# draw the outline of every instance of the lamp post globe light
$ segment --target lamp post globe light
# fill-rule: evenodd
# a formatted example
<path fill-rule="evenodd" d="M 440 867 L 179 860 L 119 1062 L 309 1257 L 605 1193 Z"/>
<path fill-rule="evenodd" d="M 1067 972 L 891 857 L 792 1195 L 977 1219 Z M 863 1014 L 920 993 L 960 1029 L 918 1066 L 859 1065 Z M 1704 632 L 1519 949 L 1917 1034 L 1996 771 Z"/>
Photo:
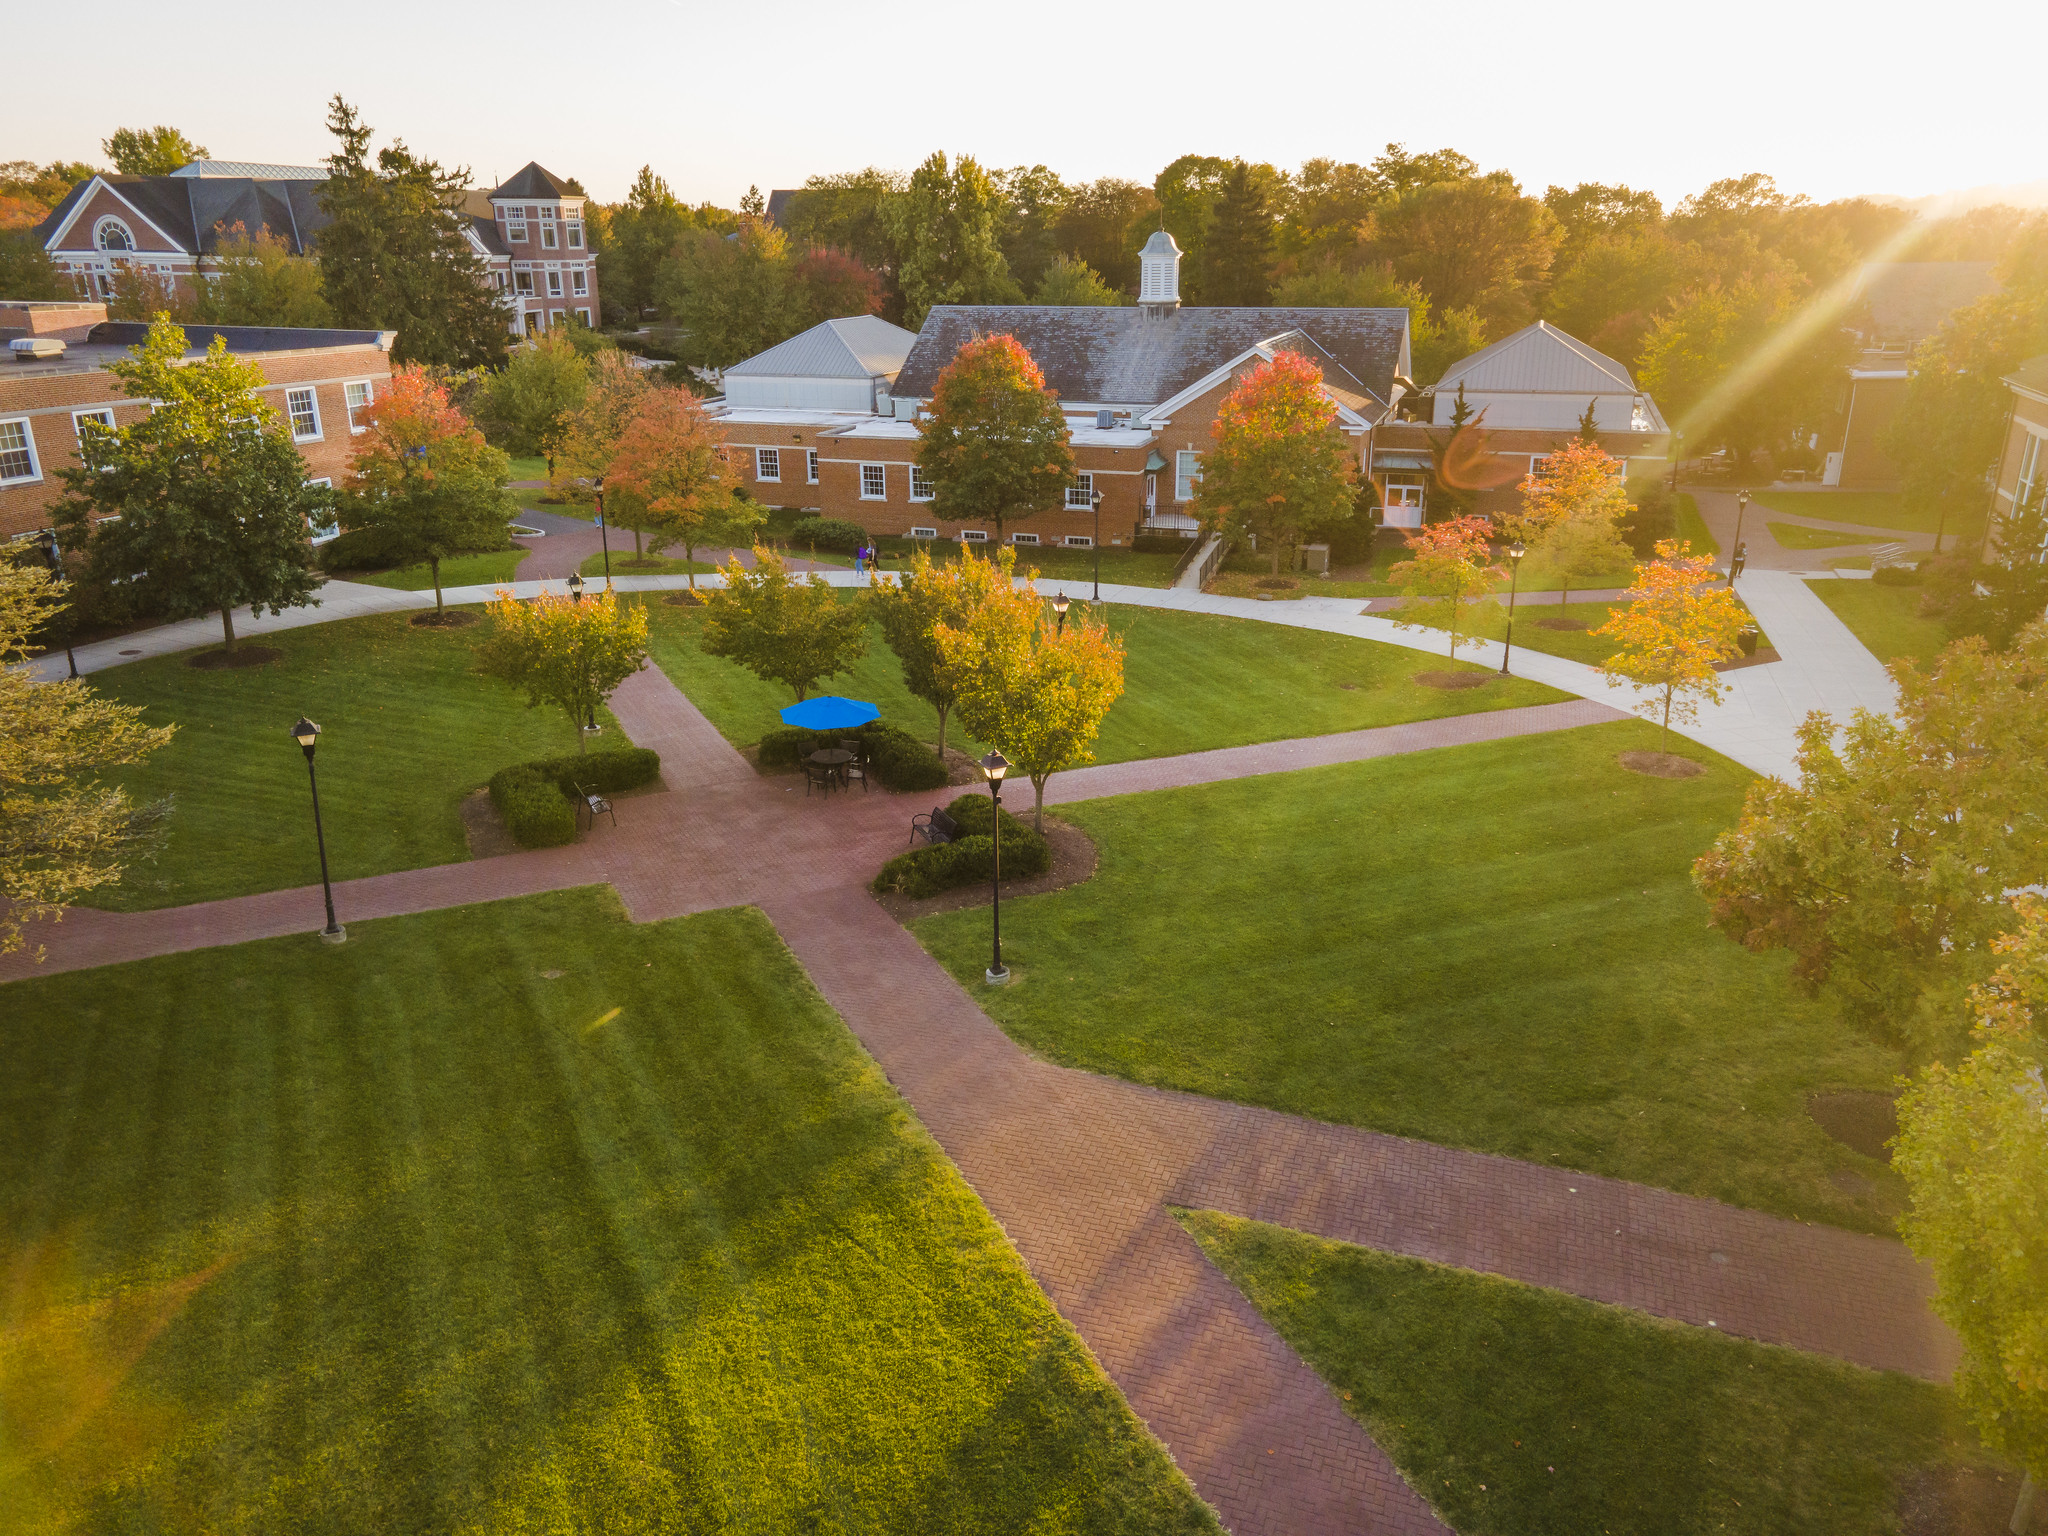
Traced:
<path fill-rule="evenodd" d="M 1101 491 L 1092 491 L 1090 500 L 1093 513 L 1093 530 L 1092 541 L 1094 573 L 1093 579 L 1094 589 L 1092 602 L 1100 604 L 1100 555 L 1101 551 L 1100 528 L 1100 506 L 1103 498 Z"/>
<path fill-rule="evenodd" d="M 608 589 L 611 582 L 609 569 L 608 528 L 605 517 L 602 491 L 605 478 L 601 475 L 594 478 L 593 487 L 595 498 L 596 520 L 600 529 L 604 560 L 604 578 Z"/>
<path fill-rule="evenodd" d="M 337 921 L 334 907 L 317 792 L 317 779 L 314 763 L 316 744 L 322 728 L 303 715 L 292 729 L 292 735 L 301 747 L 307 761 L 327 923 L 320 936 L 323 941 L 332 944 L 339 944 L 345 941 L 345 930 Z"/>
<path fill-rule="evenodd" d="M 40 536 L 39 542 L 54 584 L 61 587 L 67 583 L 55 531 L 46 529 Z M 68 616 L 64 622 L 64 641 L 70 678 L 75 679 L 80 676 L 76 663 L 71 640 L 71 622 Z"/>
<path fill-rule="evenodd" d="M 1000 933 L 1000 784 L 1010 764 L 999 751 L 993 750 L 980 760 L 979 766 L 989 784 L 992 800 L 992 963 L 984 975 L 990 985 L 1003 985 L 1011 978 L 1002 960 Z"/>
<path fill-rule="evenodd" d="M 1064 621 L 1070 605 L 1070 601 L 1062 589 L 1051 602 L 1057 618 L 1057 633 L 1063 635 Z"/>
<path fill-rule="evenodd" d="M 584 583 L 580 573 L 573 573 L 565 580 L 568 590 L 575 601 L 580 604 L 583 591 Z"/>
<path fill-rule="evenodd" d="M 1512 628 L 1518 584 L 1519 567 L 1526 554 L 1526 547 L 1519 539 L 1510 544 L 1506 552 L 1511 563 L 1511 590 L 1503 657 L 1499 673 L 1503 676 L 1508 675 L 1512 646 Z"/>

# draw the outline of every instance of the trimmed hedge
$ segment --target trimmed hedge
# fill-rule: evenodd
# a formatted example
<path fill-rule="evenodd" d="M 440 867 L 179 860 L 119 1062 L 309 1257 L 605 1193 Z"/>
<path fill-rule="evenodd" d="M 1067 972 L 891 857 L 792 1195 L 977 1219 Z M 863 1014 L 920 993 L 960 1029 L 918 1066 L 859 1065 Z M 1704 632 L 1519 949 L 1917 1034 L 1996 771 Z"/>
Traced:
<path fill-rule="evenodd" d="M 849 553 L 871 541 L 865 527 L 848 520 L 811 516 L 799 520 L 789 532 L 788 539 L 793 544 L 841 551 Z"/>
<path fill-rule="evenodd" d="M 572 841 L 576 835 L 575 786 L 579 782 L 595 793 L 612 793 L 650 782 L 659 772 L 659 754 L 646 748 L 619 748 L 512 765 L 493 776 L 489 783 L 490 795 L 509 832 L 522 846 L 532 848 L 558 846 Z"/>
<path fill-rule="evenodd" d="M 1136 553 L 1169 553 L 1178 555 L 1192 545 L 1200 545 L 1200 537 L 1188 538 L 1177 534 L 1141 533 L 1134 536 L 1129 547 Z"/>
<path fill-rule="evenodd" d="M 1925 580 L 1918 565 L 1890 564 L 1873 569 L 1872 578 L 1874 584 L 1892 586 L 1906 586 L 1921 585 Z"/>
<path fill-rule="evenodd" d="M 962 831 L 957 841 L 914 849 L 889 860 L 870 884 L 875 893 L 897 893 L 917 899 L 990 879 L 994 857 L 992 804 L 987 794 L 970 792 L 958 797 L 946 808 Z M 1004 811 L 1002 815 L 1002 879 L 1025 879 L 1048 872 L 1052 862 L 1050 845 L 1042 835 Z"/>
<path fill-rule="evenodd" d="M 935 752 L 902 728 L 877 720 L 852 730 L 821 732 L 785 725 L 765 734 L 758 747 L 758 761 L 763 769 L 794 767 L 811 754 L 844 739 L 859 739 L 868 750 L 876 780 L 891 790 L 916 791 L 944 787 L 949 781 L 949 773 Z"/>

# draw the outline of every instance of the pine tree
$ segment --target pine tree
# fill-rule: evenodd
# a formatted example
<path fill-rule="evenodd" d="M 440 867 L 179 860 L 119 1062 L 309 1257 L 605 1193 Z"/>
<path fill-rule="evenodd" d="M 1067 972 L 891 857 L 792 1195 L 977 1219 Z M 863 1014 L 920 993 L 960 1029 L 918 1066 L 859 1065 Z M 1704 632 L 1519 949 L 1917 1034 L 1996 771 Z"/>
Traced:
<path fill-rule="evenodd" d="M 1203 296 L 1207 303 L 1222 306 L 1259 306 L 1269 301 L 1274 222 L 1264 187 L 1246 162 L 1236 159 L 1225 174 L 1203 249 Z"/>

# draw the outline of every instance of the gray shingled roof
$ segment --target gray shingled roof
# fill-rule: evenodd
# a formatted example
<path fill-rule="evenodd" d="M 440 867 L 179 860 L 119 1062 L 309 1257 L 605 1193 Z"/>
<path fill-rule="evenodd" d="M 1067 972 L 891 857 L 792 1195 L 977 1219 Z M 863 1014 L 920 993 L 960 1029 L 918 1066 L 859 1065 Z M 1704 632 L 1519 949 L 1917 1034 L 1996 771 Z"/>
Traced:
<path fill-rule="evenodd" d="M 307 241 L 330 221 L 317 202 L 322 183 L 303 179 L 275 180 L 234 177 L 145 177 L 109 175 L 100 179 L 190 253 L 212 253 L 218 242 L 218 230 L 241 224 L 250 237 L 265 229 L 286 242 L 294 254 L 308 254 Z M 79 183 L 37 228 L 36 237 L 47 245 L 91 180 Z"/>
<path fill-rule="evenodd" d="M 530 162 L 511 178 L 493 191 L 493 196 L 509 199 L 518 198 L 556 199 L 577 195 L 567 191 L 564 180 L 556 177 L 534 162 Z"/>
<path fill-rule="evenodd" d="M 876 316 L 857 316 L 828 320 L 724 371 L 726 375 L 825 378 L 865 378 L 898 373 L 917 338 L 911 333 Z"/>
<path fill-rule="evenodd" d="M 1915 341 L 1933 334 L 1949 314 L 1998 288 L 1991 261 L 1865 263 L 1859 273 L 1853 300 L 1862 302 L 1874 335 L 1887 341 Z"/>
<path fill-rule="evenodd" d="M 224 337 L 230 350 L 239 354 L 372 344 L 395 333 L 358 329 L 218 326 L 187 324 L 182 326 L 188 342 L 188 354 L 203 352 L 216 335 Z M 88 336 L 89 344 L 133 347 L 145 340 L 150 327 L 143 322 L 109 321 L 94 325 Z"/>
<path fill-rule="evenodd" d="M 768 220 L 780 225 L 790 202 L 801 189 L 774 189 L 769 193 L 765 207 L 765 213 Z"/>
<path fill-rule="evenodd" d="M 980 335 L 1011 334 L 1032 354 L 1051 389 L 1064 401 L 1155 406 L 1261 343 L 1298 331 L 1382 403 L 1390 398 L 1408 330 L 1407 309 L 1279 308 L 1184 308 L 1149 318 L 1138 307 L 934 306 L 892 389 L 900 397 L 930 398 L 938 374 L 964 343 Z"/>

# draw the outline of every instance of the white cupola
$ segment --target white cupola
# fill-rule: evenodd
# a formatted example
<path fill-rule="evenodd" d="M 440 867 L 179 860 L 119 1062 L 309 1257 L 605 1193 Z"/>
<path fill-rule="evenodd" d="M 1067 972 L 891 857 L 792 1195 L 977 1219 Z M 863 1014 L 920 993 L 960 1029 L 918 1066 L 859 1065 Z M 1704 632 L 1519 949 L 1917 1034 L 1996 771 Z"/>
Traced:
<path fill-rule="evenodd" d="M 1182 253 L 1172 236 L 1162 228 L 1150 237 L 1140 253 L 1140 279 L 1139 305 L 1149 314 L 1164 314 L 1179 306 L 1178 269 Z"/>

